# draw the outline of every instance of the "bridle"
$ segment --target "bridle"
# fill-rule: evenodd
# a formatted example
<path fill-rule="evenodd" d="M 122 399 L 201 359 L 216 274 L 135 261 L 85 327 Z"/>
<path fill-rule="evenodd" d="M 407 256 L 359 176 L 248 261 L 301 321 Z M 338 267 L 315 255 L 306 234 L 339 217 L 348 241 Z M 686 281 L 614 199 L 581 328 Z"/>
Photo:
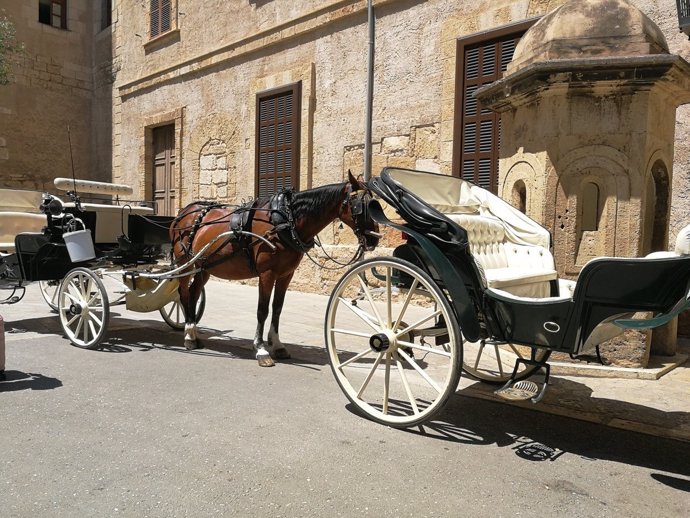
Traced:
<path fill-rule="evenodd" d="M 366 185 L 361 189 L 353 190 L 352 184 L 348 184 L 347 193 L 340 207 L 338 216 L 341 221 L 346 208 L 349 208 L 354 224 L 354 232 L 358 240 L 359 247 L 357 257 L 360 257 L 366 247 L 366 236 L 374 232 L 366 230 L 366 223 L 368 220 L 368 207 L 372 197 L 371 192 Z"/>
<path fill-rule="evenodd" d="M 366 223 L 368 219 L 368 205 L 372 198 L 372 194 L 366 185 L 363 189 L 353 190 L 352 185 L 348 183 L 347 193 L 344 200 L 339 208 L 338 217 L 342 221 L 345 211 L 349 208 L 354 224 L 354 232 L 358 240 L 358 247 L 350 261 L 344 262 L 339 261 L 327 253 L 325 249 L 318 239 L 318 236 L 314 238 L 316 243 L 328 260 L 338 265 L 335 267 L 329 267 L 316 261 L 308 252 L 305 252 L 306 256 L 315 264 L 321 268 L 329 270 L 337 270 L 351 265 L 361 258 L 366 248 L 366 236 L 373 234 L 379 235 L 366 229 Z"/>

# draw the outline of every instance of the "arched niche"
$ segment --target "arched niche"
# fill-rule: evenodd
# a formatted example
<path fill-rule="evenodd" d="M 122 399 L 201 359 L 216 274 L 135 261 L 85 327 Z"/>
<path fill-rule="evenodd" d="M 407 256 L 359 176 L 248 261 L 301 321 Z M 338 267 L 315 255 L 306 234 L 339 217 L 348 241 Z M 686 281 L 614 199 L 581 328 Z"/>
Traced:
<path fill-rule="evenodd" d="M 572 151 L 547 170 L 545 222 L 553 233 L 554 253 L 559 274 L 574 277 L 588 260 L 597 256 L 624 256 L 637 255 L 637 232 L 632 231 L 630 218 L 631 210 L 630 196 L 631 186 L 627 157 L 614 148 L 607 146 L 585 146 Z M 596 214 L 591 216 L 596 202 Z M 632 233 L 636 238 L 631 242 Z"/>
<path fill-rule="evenodd" d="M 643 211 L 643 232 L 641 238 L 641 249 L 642 255 L 658 251 L 664 251 L 668 249 L 668 232 L 670 209 L 670 181 L 667 167 L 662 159 L 656 159 L 647 175 Z"/>
<path fill-rule="evenodd" d="M 526 213 L 527 205 L 527 189 L 524 180 L 520 179 L 515 182 L 512 189 L 511 203 L 515 208 L 519 210 L 523 213 Z"/>

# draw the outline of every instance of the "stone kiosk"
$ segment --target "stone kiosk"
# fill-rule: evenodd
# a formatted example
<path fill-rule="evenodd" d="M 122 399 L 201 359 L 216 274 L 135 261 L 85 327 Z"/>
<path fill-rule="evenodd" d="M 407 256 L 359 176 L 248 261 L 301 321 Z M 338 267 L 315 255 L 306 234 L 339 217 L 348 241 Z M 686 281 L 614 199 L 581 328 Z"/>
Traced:
<path fill-rule="evenodd" d="M 499 168 L 499 194 L 551 230 L 556 267 L 560 276 L 574 278 L 586 262 L 596 256 L 637 256 L 668 249 L 668 236 L 676 107 L 690 101 L 690 64 L 679 56 L 670 54 L 663 33 L 646 15 L 625 0 L 575 0 L 566 3 L 542 18 L 525 33 L 503 78 L 476 92 L 482 104 L 502 113 L 502 137 Z M 675 352 L 675 328 L 671 323 L 672 349 L 658 352 L 669 354 Z"/>

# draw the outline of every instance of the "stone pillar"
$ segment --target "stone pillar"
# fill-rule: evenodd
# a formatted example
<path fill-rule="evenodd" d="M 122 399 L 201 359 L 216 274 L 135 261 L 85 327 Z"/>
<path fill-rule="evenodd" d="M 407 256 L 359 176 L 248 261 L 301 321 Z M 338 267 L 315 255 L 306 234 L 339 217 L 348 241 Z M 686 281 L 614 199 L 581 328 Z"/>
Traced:
<path fill-rule="evenodd" d="M 652 330 L 650 352 L 651 355 L 667 356 L 673 356 L 676 354 L 677 346 L 677 341 L 678 319 L 675 318 L 667 324 L 659 327 Z"/>

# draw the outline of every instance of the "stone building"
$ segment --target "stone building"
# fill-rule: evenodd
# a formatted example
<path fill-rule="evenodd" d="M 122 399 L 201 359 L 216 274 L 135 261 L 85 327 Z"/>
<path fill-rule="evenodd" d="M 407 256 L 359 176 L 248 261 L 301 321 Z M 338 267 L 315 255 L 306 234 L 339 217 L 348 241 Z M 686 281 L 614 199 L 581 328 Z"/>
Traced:
<path fill-rule="evenodd" d="M 12 80 L 9 85 L 0 86 L 0 186 L 50 190 L 54 177 L 71 176 L 73 167 L 77 177 L 110 181 L 112 174 L 111 150 L 112 92 L 112 28 L 110 23 L 111 1 L 36 0 L 17 2 L 0 2 L 0 16 L 8 19 L 15 28 L 17 41 L 23 44 L 24 52 L 10 57 Z"/>
<path fill-rule="evenodd" d="M 194 2 L 190 0 L 38 0 L 2 5 L 27 48 L 15 71 L 16 83 L 0 89 L 0 183 L 13 185 L 48 186 L 52 177 L 72 174 L 66 129 L 69 124 L 76 176 L 132 184 L 136 197 L 155 203 L 160 213 L 172 213 L 193 199 L 208 198 L 234 203 L 290 185 L 300 190 L 342 180 L 346 171 L 363 172 L 367 41 L 367 0 L 258 0 Z M 570 96 L 547 111 L 520 114 L 519 125 L 509 118 L 516 112 L 504 108 L 502 131 L 501 115 L 477 103 L 473 93 L 523 66 L 511 60 L 523 34 L 541 18 L 566 2 L 562 0 L 375 0 L 376 28 L 373 122 L 373 173 L 388 165 L 461 175 L 510 199 L 553 231 L 555 210 L 538 193 L 548 191 L 547 170 L 538 130 L 546 125 L 558 134 L 559 107 L 567 106 Z M 649 113 L 674 104 L 655 120 L 671 142 L 664 145 L 663 163 L 668 184 L 665 219 L 670 229 L 654 246 L 665 246 L 690 219 L 687 205 L 690 119 L 687 107 L 675 108 L 679 90 L 659 87 Z M 690 43 L 678 30 L 674 0 L 630 0 L 629 5 L 642 13 L 666 45 L 647 51 L 690 58 Z M 563 247 L 575 260 L 558 256 L 561 273 L 574 274 L 585 257 L 603 251 L 643 253 L 651 244 L 614 248 L 590 238 Z M 524 192 L 507 180 L 515 177 L 516 152 L 537 154 L 544 183 L 526 181 Z M 347 256 L 351 237 L 334 226 L 321 239 Z M 308 283 L 329 272 L 308 271 L 294 282 Z M 597 147 L 597 134 L 587 135 L 587 116 L 578 135 Z M 615 97 L 604 95 L 603 115 L 617 107 Z M 640 200 L 626 217 L 634 218 L 645 212 Z M 638 134 L 629 117 L 616 122 Z M 569 50 L 588 43 L 585 31 Z M 48 5 L 51 23 L 39 21 Z M 637 145 L 620 145 L 620 155 Z M 644 193 L 648 185 L 638 182 L 638 193 Z M 534 59 L 557 59 L 552 53 Z M 622 53 L 641 51 L 633 45 Z"/>

